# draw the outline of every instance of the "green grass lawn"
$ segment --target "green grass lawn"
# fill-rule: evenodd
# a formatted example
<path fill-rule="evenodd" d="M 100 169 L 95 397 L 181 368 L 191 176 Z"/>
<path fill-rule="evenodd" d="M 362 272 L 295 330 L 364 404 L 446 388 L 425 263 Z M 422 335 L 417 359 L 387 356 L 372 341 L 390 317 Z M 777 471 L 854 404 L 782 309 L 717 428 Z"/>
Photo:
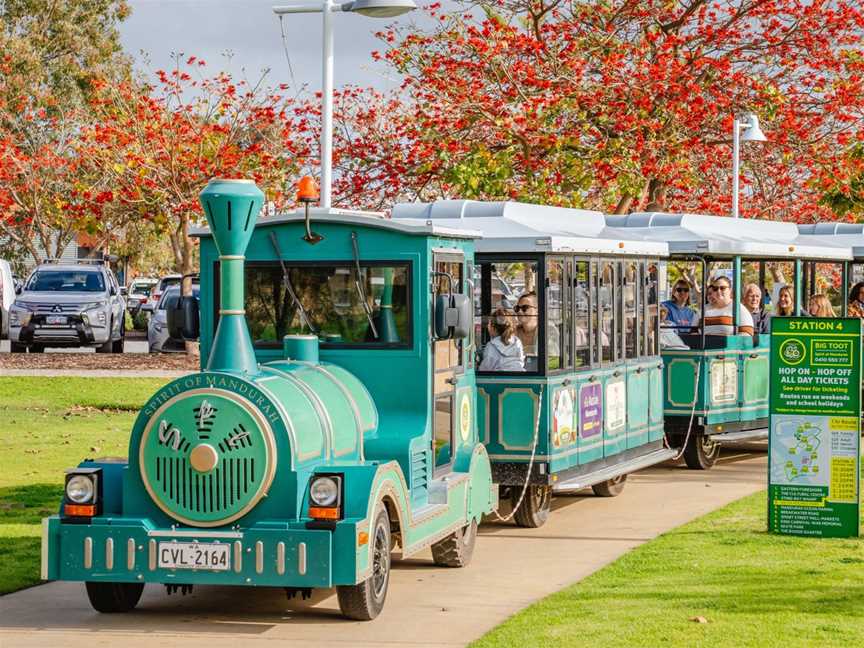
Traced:
<path fill-rule="evenodd" d="M 764 492 L 746 498 L 670 532 L 630 552 L 592 576 L 529 607 L 472 644 L 472 648 L 523 646 L 637 647 L 678 646 L 841 647 L 860 646 L 864 638 L 864 539 L 823 540 L 773 536 L 766 534 L 766 496 Z"/>
<path fill-rule="evenodd" d="M 65 469 L 77 465 L 82 459 L 109 456 L 127 456 L 129 434 L 138 410 L 152 393 L 167 380 L 161 379 L 46 378 L 4 377 L 0 379 L 0 456 L 4 460 L 0 472 L 0 595 L 39 582 L 41 518 L 57 512 L 61 496 Z"/>

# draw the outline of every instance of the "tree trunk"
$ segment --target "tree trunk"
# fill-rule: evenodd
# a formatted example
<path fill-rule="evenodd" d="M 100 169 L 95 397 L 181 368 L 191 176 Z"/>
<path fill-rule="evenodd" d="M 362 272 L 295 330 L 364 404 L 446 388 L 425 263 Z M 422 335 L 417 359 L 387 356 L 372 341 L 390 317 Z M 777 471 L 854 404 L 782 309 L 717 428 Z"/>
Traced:
<path fill-rule="evenodd" d="M 192 282 L 194 247 L 194 243 L 188 234 L 189 226 L 189 218 L 188 214 L 184 214 L 180 219 L 179 234 L 179 247 L 181 255 L 180 272 L 183 276 L 181 283 L 181 295 L 185 297 L 190 297 L 193 295 L 192 286 Z M 197 340 L 185 340 L 185 351 L 188 356 L 200 358 L 200 342 Z"/>
<path fill-rule="evenodd" d="M 613 213 L 616 214 L 625 214 L 629 213 L 630 208 L 633 202 L 633 196 L 622 196 L 616 206 Z"/>

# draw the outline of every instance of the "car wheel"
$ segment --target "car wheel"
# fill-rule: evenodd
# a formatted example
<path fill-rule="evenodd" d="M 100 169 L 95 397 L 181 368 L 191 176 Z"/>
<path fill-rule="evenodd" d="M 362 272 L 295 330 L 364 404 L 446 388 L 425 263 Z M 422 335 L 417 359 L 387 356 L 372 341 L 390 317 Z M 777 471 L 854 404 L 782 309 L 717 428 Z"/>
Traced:
<path fill-rule="evenodd" d="M 25 344 L 14 342 L 10 342 L 10 347 L 11 353 L 24 353 L 27 348 Z"/>
<path fill-rule="evenodd" d="M 124 351 L 125 331 L 125 327 L 121 327 L 120 336 L 118 340 L 113 341 L 112 346 L 112 352 L 122 354 Z"/>
<path fill-rule="evenodd" d="M 29 352 L 32 353 L 44 353 L 45 349 L 45 346 L 41 344 L 34 344 L 29 347 Z"/>
<path fill-rule="evenodd" d="M 96 353 L 111 353 L 113 350 L 113 342 L 111 339 L 111 333 L 114 328 L 114 322 L 113 317 L 111 321 L 111 325 L 109 328 L 109 339 L 104 343 L 96 347 Z"/>

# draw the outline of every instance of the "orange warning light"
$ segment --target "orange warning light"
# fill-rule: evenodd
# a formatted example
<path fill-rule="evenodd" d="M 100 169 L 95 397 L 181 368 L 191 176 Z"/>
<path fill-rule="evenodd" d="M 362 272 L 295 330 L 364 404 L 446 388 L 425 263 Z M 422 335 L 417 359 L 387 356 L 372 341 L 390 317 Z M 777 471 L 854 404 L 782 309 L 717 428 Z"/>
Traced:
<path fill-rule="evenodd" d="M 318 189 L 314 180 L 311 176 L 304 176 L 299 180 L 298 187 L 297 199 L 302 202 L 307 203 L 315 202 L 319 200 L 319 196 Z"/>

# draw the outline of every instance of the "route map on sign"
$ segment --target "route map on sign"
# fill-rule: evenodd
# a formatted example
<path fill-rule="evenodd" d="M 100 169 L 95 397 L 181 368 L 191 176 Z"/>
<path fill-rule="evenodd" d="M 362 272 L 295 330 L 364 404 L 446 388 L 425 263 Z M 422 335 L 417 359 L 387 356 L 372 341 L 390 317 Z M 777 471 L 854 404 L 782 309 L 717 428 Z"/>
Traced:
<path fill-rule="evenodd" d="M 801 484 L 815 486 L 828 485 L 830 466 L 826 452 L 820 452 L 826 428 L 823 424 L 797 417 L 785 419 L 778 415 L 775 419 L 774 434 L 774 443 L 772 450 L 771 465 L 775 468 L 771 478 L 771 483 Z"/>

